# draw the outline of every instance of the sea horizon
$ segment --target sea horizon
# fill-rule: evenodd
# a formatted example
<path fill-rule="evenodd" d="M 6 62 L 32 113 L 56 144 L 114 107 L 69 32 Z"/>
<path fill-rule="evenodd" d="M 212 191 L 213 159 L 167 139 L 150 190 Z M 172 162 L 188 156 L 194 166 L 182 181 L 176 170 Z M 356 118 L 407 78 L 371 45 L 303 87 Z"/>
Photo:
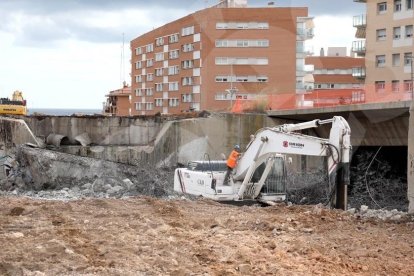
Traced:
<path fill-rule="evenodd" d="M 47 115 L 62 116 L 69 116 L 75 114 L 89 115 L 102 114 L 102 109 L 97 109 L 89 108 L 91 109 L 85 108 L 28 108 L 28 115 L 41 114 Z"/>

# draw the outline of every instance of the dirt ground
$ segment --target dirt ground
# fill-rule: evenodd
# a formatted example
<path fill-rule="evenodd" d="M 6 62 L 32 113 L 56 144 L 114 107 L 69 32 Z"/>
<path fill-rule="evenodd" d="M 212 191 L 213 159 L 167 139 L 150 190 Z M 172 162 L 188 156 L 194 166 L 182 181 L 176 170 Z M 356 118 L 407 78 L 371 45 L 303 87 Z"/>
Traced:
<path fill-rule="evenodd" d="M 414 225 L 411 218 L 395 221 L 385 221 L 365 220 L 341 211 L 333 211 L 314 206 L 288 206 L 282 205 L 270 207 L 225 205 L 206 200 L 167 200 L 142 197 L 123 199 L 87 199 L 68 201 L 59 201 L 32 199 L 25 197 L 0 197 L 0 275 L 218 275 L 414 275 Z"/>

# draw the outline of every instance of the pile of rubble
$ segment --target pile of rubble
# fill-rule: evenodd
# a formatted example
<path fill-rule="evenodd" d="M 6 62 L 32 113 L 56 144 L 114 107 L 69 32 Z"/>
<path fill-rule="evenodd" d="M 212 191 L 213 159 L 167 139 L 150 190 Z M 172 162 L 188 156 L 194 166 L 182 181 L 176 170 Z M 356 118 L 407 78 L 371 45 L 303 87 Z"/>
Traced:
<path fill-rule="evenodd" d="M 26 147 L 19 147 L 16 153 L 16 162 L 10 173 L 9 177 L 0 181 L 0 194 L 11 194 L 54 199 L 74 199 L 88 197 L 104 198 L 109 197 L 125 197 L 139 195 L 144 195 L 156 197 L 166 197 L 173 194 L 173 168 L 150 168 L 144 165 L 140 166 L 133 166 L 90 158 L 82 157 L 41 149 L 37 149 Z"/>
<path fill-rule="evenodd" d="M 354 215 L 356 217 L 367 219 L 371 218 L 375 219 L 379 219 L 385 221 L 389 220 L 392 221 L 397 221 L 407 217 L 408 213 L 400 211 L 396 209 L 391 210 L 379 209 L 369 209 L 369 207 L 365 205 L 362 205 L 359 210 L 355 208 L 348 209 L 347 212 Z"/>

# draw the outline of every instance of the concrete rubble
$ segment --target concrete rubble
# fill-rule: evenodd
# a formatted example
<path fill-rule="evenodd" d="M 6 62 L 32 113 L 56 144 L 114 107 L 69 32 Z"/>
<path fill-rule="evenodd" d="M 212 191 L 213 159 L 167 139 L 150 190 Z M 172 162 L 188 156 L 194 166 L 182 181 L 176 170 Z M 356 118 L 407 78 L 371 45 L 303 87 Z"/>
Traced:
<path fill-rule="evenodd" d="M 365 205 L 362 205 L 358 211 L 356 208 L 351 208 L 347 210 L 348 213 L 354 215 L 355 217 L 367 219 L 378 219 L 384 221 L 390 220 L 391 221 L 397 221 L 403 219 L 404 219 L 408 216 L 407 212 L 398 211 L 397 209 L 390 210 L 382 209 L 369 209 L 369 207 Z"/>
<path fill-rule="evenodd" d="M 85 197 L 96 197 L 100 198 L 111 197 L 119 197 L 141 195 L 160 197 L 168 196 L 173 194 L 172 188 L 173 170 L 165 168 L 157 169 L 133 166 L 90 158 L 77 156 L 43 149 L 39 149 L 22 146 L 17 148 L 15 164 L 8 178 L 0 181 L 0 189 L 2 193 L 23 195 L 46 198 L 61 199 L 73 199 Z"/>

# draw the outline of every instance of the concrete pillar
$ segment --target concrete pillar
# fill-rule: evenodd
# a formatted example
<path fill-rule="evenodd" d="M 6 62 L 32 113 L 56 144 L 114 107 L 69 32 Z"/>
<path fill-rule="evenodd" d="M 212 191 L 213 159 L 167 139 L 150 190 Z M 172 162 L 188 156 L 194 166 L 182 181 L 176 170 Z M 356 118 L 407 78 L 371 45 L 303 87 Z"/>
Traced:
<path fill-rule="evenodd" d="M 408 188 L 409 210 L 410 213 L 414 213 L 414 104 L 414 100 L 411 104 L 410 113 L 409 125 L 408 144 L 408 165 L 407 172 Z"/>

